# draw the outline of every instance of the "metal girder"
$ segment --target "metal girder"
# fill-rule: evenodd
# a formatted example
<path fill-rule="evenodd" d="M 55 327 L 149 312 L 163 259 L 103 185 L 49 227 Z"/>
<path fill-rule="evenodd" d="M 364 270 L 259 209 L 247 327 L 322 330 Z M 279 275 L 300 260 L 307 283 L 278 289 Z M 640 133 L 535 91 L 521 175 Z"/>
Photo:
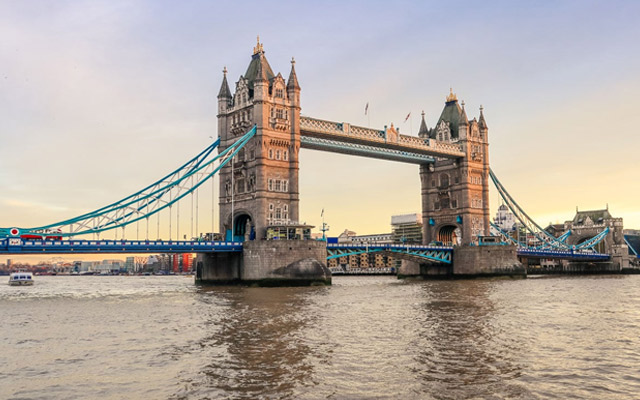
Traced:
<path fill-rule="evenodd" d="M 301 147 L 305 148 L 366 157 L 417 164 L 435 163 L 434 157 L 409 151 L 404 151 L 369 145 L 359 144 L 321 138 L 306 136 L 300 136 Z"/>
<path fill-rule="evenodd" d="M 572 246 L 573 249 L 581 250 L 582 249 L 587 249 L 592 248 L 602 241 L 610 231 L 609 227 L 606 227 L 605 230 L 604 230 L 595 236 L 577 245 Z"/>
<path fill-rule="evenodd" d="M 369 245 L 353 244 L 343 245 L 335 244 L 337 245 L 327 244 L 328 260 L 336 258 L 345 257 L 352 255 L 357 255 L 367 253 L 387 252 L 391 254 L 407 255 L 430 261 L 445 263 L 449 264 L 452 263 L 452 258 L 453 248 L 449 247 L 410 245 L 399 245 L 389 244 Z"/>
<path fill-rule="evenodd" d="M 194 191 L 211 178 L 235 156 L 240 150 L 256 133 L 257 129 L 255 124 L 249 131 L 225 150 L 214 156 L 211 155 L 220 143 L 219 139 L 191 160 L 174 171 L 153 184 L 117 202 L 74 218 L 43 226 L 32 228 L 17 228 L 19 234 L 36 234 L 44 236 L 56 236 L 69 237 L 90 234 L 94 234 L 122 227 L 144 219 L 169 207 Z M 10 234 L 11 228 L 0 228 L 0 236 L 15 236 Z"/>

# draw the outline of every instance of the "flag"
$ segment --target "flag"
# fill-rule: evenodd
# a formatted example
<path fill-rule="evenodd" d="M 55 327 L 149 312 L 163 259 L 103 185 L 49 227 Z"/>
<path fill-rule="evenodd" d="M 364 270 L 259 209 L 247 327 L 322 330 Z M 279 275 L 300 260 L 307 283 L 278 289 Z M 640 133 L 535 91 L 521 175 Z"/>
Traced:
<path fill-rule="evenodd" d="M 322 217 L 324 213 L 324 209 L 323 207 L 321 214 L 321 218 Z"/>
<path fill-rule="evenodd" d="M 409 112 L 409 113 L 406 117 L 404 121 L 405 122 L 410 118 L 411 112 Z"/>
<path fill-rule="evenodd" d="M 367 115 L 369 104 L 367 101 L 365 108 L 365 115 Z"/>

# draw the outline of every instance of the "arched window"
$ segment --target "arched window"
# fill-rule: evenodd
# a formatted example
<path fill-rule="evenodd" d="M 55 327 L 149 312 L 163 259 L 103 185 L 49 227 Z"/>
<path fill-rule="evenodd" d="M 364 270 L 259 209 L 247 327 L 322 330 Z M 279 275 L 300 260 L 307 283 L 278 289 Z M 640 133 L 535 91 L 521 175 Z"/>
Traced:
<path fill-rule="evenodd" d="M 269 149 L 268 153 L 268 157 L 269 159 L 273 159 L 273 149 Z"/>
<path fill-rule="evenodd" d="M 445 188 L 449 186 L 449 175 L 445 173 L 444 173 L 440 175 L 440 187 Z"/>
<path fill-rule="evenodd" d="M 288 159 L 288 150 L 283 150 L 283 160 L 287 161 Z"/>
<path fill-rule="evenodd" d="M 268 190 L 271 191 L 273 190 L 273 179 L 269 178 L 271 179 L 268 179 Z"/>
<path fill-rule="evenodd" d="M 280 160 L 281 158 L 281 152 L 280 150 L 276 150 L 276 160 Z"/>

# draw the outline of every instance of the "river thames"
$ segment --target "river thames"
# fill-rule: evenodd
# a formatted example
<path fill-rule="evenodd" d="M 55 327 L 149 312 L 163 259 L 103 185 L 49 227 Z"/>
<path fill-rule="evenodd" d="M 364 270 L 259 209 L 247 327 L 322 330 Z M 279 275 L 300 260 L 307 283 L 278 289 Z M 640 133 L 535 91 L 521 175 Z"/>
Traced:
<path fill-rule="evenodd" d="M 158 277 L 38 276 L 33 287 L 0 286 L 0 399 L 279 399 L 640 399 L 640 276 L 532 277 L 525 280 L 480 280 L 405 282 L 391 276 L 335 277 L 331 287 L 286 288 L 196 287 L 192 278 L 179 276 Z"/>

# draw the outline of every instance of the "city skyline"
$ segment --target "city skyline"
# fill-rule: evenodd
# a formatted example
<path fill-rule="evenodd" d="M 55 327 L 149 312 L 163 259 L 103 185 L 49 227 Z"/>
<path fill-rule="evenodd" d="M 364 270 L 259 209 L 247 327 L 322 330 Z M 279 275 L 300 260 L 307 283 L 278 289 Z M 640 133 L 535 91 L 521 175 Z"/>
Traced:
<path fill-rule="evenodd" d="M 438 119 L 450 87 L 466 105 L 469 118 L 476 118 L 481 104 L 488 124 L 491 166 L 511 194 L 540 225 L 572 219 L 577 205 L 581 210 L 609 208 L 613 216 L 625 218 L 625 228 L 640 228 L 639 189 L 630 185 L 637 170 L 633 151 L 640 143 L 633 130 L 640 57 L 629 50 L 640 32 L 633 20 L 640 6 L 632 2 L 616 2 L 617 8 L 594 2 L 568 2 L 528 5 L 494 2 L 478 7 L 477 3 L 399 3 L 392 7 L 380 2 L 314 5 L 281 2 L 283 24 L 258 20 L 240 31 L 238 21 L 223 15 L 244 15 L 245 6 L 194 1 L 182 4 L 147 2 L 25 2 L 0 4 L 0 31 L 7 40 L 0 50 L 0 188 L 0 226 L 35 226 L 68 218 L 100 207 L 140 189 L 195 155 L 217 135 L 216 98 L 225 66 L 232 86 L 247 67 L 258 33 L 273 71 L 288 74 L 290 57 L 295 57 L 304 115 L 378 128 L 392 124 L 416 137 L 423 109 L 430 129 Z M 420 212 L 420 186 L 417 166 L 304 150 L 300 152 L 301 221 L 321 227 L 321 209 L 334 237 L 347 228 L 362 234 L 389 231 L 391 215 Z M 273 6 L 251 2 L 252 15 L 268 15 Z M 501 203 L 494 190 L 491 197 L 491 215 Z M 211 216 L 200 215 L 200 227 L 211 226 Z M 164 227 L 160 236 L 169 238 Z"/>

